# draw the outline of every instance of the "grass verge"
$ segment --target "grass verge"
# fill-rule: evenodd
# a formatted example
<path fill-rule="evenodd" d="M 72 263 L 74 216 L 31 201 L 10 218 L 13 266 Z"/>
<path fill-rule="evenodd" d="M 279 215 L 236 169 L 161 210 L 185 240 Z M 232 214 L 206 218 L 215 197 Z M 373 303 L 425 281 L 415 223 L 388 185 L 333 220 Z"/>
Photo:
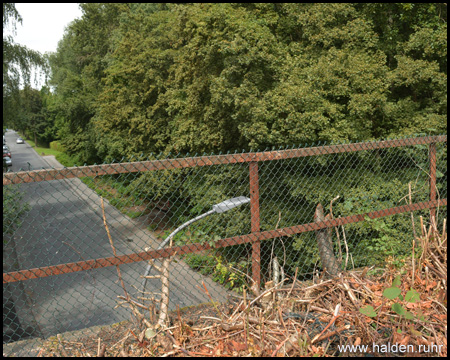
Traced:
<path fill-rule="evenodd" d="M 44 156 L 52 155 L 56 157 L 57 155 L 62 154 L 61 152 L 48 148 L 44 147 L 36 146 L 35 142 L 29 139 L 26 140 L 26 141 L 39 155 Z"/>
<path fill-rule="evenodd" d="M 46 147 L 36 146 L 35 142 L 30 139 L 26 139 L 26 141 L 39 155 L 43 156 L 47 156 L 51 155 L 55 156 L 56 160 L 66 167 L 79 166 L 83 166 L 84 164 L 78 160 L 78 159 L 63 152 Z"/>

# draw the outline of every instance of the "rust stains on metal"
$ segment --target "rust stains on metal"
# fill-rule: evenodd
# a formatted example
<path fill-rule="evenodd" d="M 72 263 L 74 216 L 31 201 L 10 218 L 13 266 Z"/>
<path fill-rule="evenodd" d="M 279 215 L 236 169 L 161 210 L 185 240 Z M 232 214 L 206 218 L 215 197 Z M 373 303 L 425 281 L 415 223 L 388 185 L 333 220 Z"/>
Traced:
<path fill-rule="evenodd" d="M 27 171 L 8 173 L 3 173 L 3 185 L 44 181 L 117 174 L 122 173 L 153 171 L 168 169 L 185 168 L 240 163 L 249 162 L 278 160 L 319 155 L 351 152 L 387 148 L 428 144 L 447 141 L 447 135 L 440 135 L 438 136 L 429 136 L 410 139 L 403 139 L 335 145 L 274 151 L 220 155 L 146 161 L 111 164 L 76 167 L 72 167 L 61 169 Z"/>
<path fill-rule="evenodd" d="M 176 254 L 181 255 L 211 249 L 210 244 L 192 244 L 188 245 L 168 248 L 164 249 L 112 257 L 77 262 L 39 268 L 6 273 L 3 274 L 3 283 L 15 282 L 44 277 L 119 265 L 166 257 Z M 366 216 L 372 219 L 413 211 L 448 205 L 446 199 L 424 202 L 405 205 L 362 214 L 355 215 L 324 221 L 317 223 L 311 223 L 274 230 L 253 233 L 246 235 L 233 237 L 220 240 L 215 243 L 215 248 L 220 248 L 234 245 L 259 241 L 280 237 L 289 236 L 301 233 L 363 221 Z"/>

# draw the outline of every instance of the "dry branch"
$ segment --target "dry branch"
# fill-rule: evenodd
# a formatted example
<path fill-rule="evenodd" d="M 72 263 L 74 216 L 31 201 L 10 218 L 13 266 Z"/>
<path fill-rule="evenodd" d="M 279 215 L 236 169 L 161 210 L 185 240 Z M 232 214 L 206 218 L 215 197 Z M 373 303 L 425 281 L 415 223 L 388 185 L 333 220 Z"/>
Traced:
<path fill-rule="evenodd" d="M 423 247 L 424 251 L 413 270 L 413 262 L 409 260 L 401 271 L 389 265 L 380 276 L 370 275 L 373 268 L 360 269 L 342 273 L 339 278 L 311 285 L 294 277 L 292 282 L 280 288 L 273 282 L 255 298 L 250 299 L 246 291 L 243 300 L 232 298 L 228 304 L 218 305 L 213 301 L 208 311 L 199 308 L 197 318 L 188 325 L 186 315 L 179 311 L 171 327 L 167 327 L 152 338 L 146 338 L 141 328 L 133 337 L 127 336 L 111 345 L 102 337 L 102 344 L 95 339 L 95 349 L 88 354 L 92 356 L 105 354 L 107 348 L 110 356 L 284 356 L 342 356 L 338 349 L 338 344 L 377 344 L 381 346 L 392 343 L 417 345 L 446 344 L 447 326 L 446 292 L 447 288 L 447 256 L 446 233 L 439 234 L 434 223 L 422 227 L 416 242 L 416 247 Z M 411 322 L 392 311 L 390 302 L 383 297 L 383 290 L 393 285 L 391 280 L 400 275 L 401 279 L 400 287 L 403 295 L 410 290 L 413 277 L 416 291 L 420 294 L 420 300 L 415 303 L 401 303 L 416 318 Z M 139 321 L 150 327 L 150 323 L 144 314 L 153 309 L 138 301 L 122 296 L 118 298 L 131 307 Z M 70 346 L 59 337 L 53 351 L 59 355 L 65 351 L 71 357 Z M 360 312 L 361 306 L 370 305 L 376 310 L 376 317 L 369 317 Z M 442 353 L 421 353 L 420 356 L 447 356 L 447 350 L 444 346 Z M 270 298 L 270 306 L 264 306 L 264 297 Z M 161 274 L 161 279 L 167 278 L 168 287 L 168 272 Z M 167 264 L 162 264 L 161 269 L 168 269 L 170 258 Z M 163 320 L 166 325 L 169 318 L 168 313 Z M 419 313 L 426 318 L 419 320 Z M 130 347 L 129 341 L 136 341 Z M 444 220 L 443 231 L 447 227 Z M 402 333 L 396 331 L 400 328 Z"/>
<path fill-rule="evenodd" d="M 116 251 L 106 220 L 103 197 L 101 197 L 101 203 L 103 218 L 104 225 L 108 236 L 113 253 L 115 257 L 117 256 Z M 124 292 L 127 299 L 131 299 L 125 287 L 125 285 L 122 278 L 119 265 L 116 265 L 116 267 L 119 279 Z"/>

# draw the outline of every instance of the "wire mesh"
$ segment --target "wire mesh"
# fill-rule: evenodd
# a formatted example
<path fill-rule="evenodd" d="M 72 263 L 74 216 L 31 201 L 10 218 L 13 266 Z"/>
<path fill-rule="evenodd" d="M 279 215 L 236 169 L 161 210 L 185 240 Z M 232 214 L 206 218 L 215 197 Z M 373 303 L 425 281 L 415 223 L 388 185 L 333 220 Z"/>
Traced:
<path fill-rule="evenodd" d="M 319 146 L 273 151 L 193 157 L 153 156 L 148 160 L 94 166 L 7 173 L 3 175 L 3 245 L 4 257 L 3 344 L 27 338 L 47 338 L 59 333 L 119 322 L 130 318 L 130 310 L 125 306 L 117 306 L 120 298 L 129 295 L 145 304 L 152 297 L 157 303 L 161 298 L 161 279 L 156 277 L 165 257 L 174 256 L 170 268 L 170 310 L 207 302 L 212 299 L 202 290 L 203 281 L 214 301 L 224 302 L 231 293 L 238 293 L 256 281 L 260 285 L 275 278 L 275 257 L 285 277 L 291 277 L 296 273 L 300 281 L 311 281 L 333 267 L 343 270 L 384 264 L 386 260 L 401 263 L 410 253 L 415 230 L 420 227 L 420 216 L 429 221 L 430 208 L 437 208 L 436 217 L 439 223 L 446 217 L 447 173 L 446 135 L 366 143 Z M 176 250 L 169 252 L 154 252 L 168 235 L 183 224 L 211 210 L 216 203 L 242 196 L 250 198 L 251 202 L 222 213 L 211 213 L 178 232 L 168 246 Z M 147 260 L 157 255 L 144 294 L 141 283 Z M 116 266 L 119 260 L 123 285 L 119 280 Z M 341 226 L 327 224 L 322 221 L 343 221 Z M 409 204 L 418 205 L 408 209 L 400 208 Z M 32 274 L 39 277 L 26 280 Z"/>

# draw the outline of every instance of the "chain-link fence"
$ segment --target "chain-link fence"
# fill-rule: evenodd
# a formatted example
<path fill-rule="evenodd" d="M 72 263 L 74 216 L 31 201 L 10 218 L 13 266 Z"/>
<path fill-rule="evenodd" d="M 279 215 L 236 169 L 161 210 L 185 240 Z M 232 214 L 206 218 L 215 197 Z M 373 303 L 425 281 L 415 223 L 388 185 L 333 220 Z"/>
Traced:
<path fill-rule="evenodd" d="M 296 275 L 298 280 L 305 281 L 356 268 L 382 265 L 387 261 L 400 265 L 411 252 L 412 241 L 422 222 L 430 222 L 430 213 L 439 224 L 446 218 L 447 192 L 447 136 L 443 135 L 360 143 L 329 145 L 257 152 L 175 158 L 159 156 L 130 162 L 47 170 L 37 170 L 3 174 L 3 343 L 29 338 L 46 338 L 56 334 L 130 319 L 130 310 L 125 306 L 115 306 L 131 299 L 149 311 L 149 301 L 161 305 L 167 296 L 169 310 L 214 301 L 224 302 L 231 293 L 238 294 L 246 287 L 261 287 L 270 280 L 277 282 Z"/>

